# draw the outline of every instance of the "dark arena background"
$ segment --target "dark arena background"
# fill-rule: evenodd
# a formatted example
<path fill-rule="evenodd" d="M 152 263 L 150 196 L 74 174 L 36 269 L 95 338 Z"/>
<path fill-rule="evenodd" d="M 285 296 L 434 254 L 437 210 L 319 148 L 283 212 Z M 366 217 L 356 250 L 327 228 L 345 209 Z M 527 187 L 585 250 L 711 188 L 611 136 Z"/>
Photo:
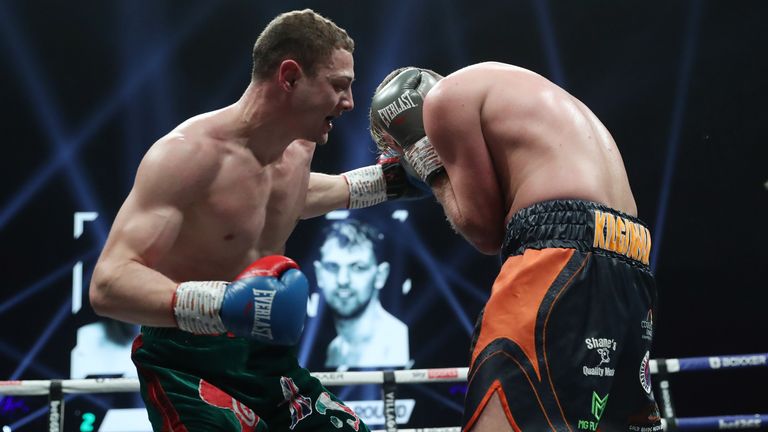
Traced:
<path fill-rule="evenodd" d="M 87 291 L 91 273 L 114 217 L 130 189 L 142 155 L 152 143 L 188 117 L 234 103 L 248 84 L 252 43 L 268 21 L 281 12 L 309 7 L 334 20 L 355 39 L 355 109 L 336 120 L 327 145 L 317 148 L 312 170 L 335 174 L 374 162 L 376 154 L 367 130 L 369 101 L 376 85 L 393 68 L 415 64 L 444 74 L 481 61 L 502 61 L 539 72 L 587 104 L 611 131 L 623 156 L 642 220 L 650 225 L 653 243 L 651 259 L 660 292 L 652 359 L 709 358 L 707 370 L 653 377 L 657 401 L 671 396 L 677 418 L 741 415 L 753 420 L 719 420 L 719 427 L 765 427 L 768 410 L 768 313 L 768 143 L 768 3 L 763 1 L 430 0 L 314 1 L 109 0 L 103 1 L 0 0 L 0 101 L 4 168 L 0 185 L 0 380 L 38 380 L 136 376 L 128 351 L 138 328 L 97 317 L 89 306 Z M 453 233 L 436 201 L 393 202 L 365 210 L 336 212 L 299 223 L 285 253 L 298 261 L 310 279 L 309 315 L 300 349 L 300 362 L 313 371 L 449 368 L 467 366 L 471 332 L 500 265 L 498 257 L 481 255 Z M 382 307 L 408 327 L 408 360 L 385 365 L 327 366 L 327 347 L 336 334 L 333 317 L 316 284 L 316 264 L 328 225 L 351 217 L 376 227 L 383 237 L 379 260 L 391 265 L 380 295 Z M 65 431 L 148 431 L 138 393 L 65 394 Z M 460 422 L 465 382 L 397 386 L 399 428 L 458 426 Z M 48 397 L 0 394 L 0 426 L 3 432 L 48 430 Z M 385 428 L 380 385 L 332 387 L 345 400 L 354 401 L 373 429 Z M 667 385 L 665 396 L 657 384 L 662 378 Z"/>

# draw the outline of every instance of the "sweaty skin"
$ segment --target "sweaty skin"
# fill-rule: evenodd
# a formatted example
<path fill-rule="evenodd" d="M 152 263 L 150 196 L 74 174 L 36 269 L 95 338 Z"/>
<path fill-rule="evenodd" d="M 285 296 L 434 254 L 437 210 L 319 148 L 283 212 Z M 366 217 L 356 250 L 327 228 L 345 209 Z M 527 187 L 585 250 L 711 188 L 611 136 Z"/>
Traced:
<path fill-rule="evenodd" d="M 637 211 L 621 156 L 610 133 L 584 104 L 540 75 L 522 68 L 501 63 L 487 62 L 467 67 L 450 74 L 435 85 L 426 96 L 423 109 L 425 132 L 444 163 L 447 175 L 437 179 L 432 186 L 450 222 L 476 249 L 487 254 L 498 254 L 503 238 L 505 225 L 516 211 L 538 202 L 554 199 L 583 199 L 603 204 L 631 215 L 636 215 Z"/>
<path fill-rule="evenodd" d="M 610 133 L 586 106 L 562 89 L 536 73 L 512 65 L 490 62 L 466 67 L 444 78 L 430 90 L 424 101 L 423 112 L 425 132 L 443 162 L 447 175 L 440 176 L 431 185 L 453 227 L 481 252 L 488 254 L 498 254 L 503 241 L 505 226 L 517 211 L 539 202 L 556 199 L 580 199 L 596 202 L 634 216 L 637 210 L 622 159 Z M 512 431 L 498 394 L 494 392 L 471 430 L 479 432 Z"/>
<path fill-rule="evenodd" d="M 152 326 L 175 326 L 172 304 L 173 295 L 179 282 L 199 280 L 231 280 L 253 261 L 263 256 L 283 253 L 286 241 L 300 218 L 312 217 L 346 205 L 349 198 L 348 188 L 344 177 L 310 173 L 310 164 L 316 143 L 326 143 L 332 119 L 353 108 L 351 85 L 354 78 L 352 54 L 339 48 L 314 76 L 308 76 L 292 61 L 283 61 L 275 82 L 250 85 L 241 99 L 231 106 L 187 120 L 152 146 L 139 166 L 134 186 L 116 217 L 108 239 L 94 271 L 90 290 L 91 302 L 98 314 L 123 321 Z"/>

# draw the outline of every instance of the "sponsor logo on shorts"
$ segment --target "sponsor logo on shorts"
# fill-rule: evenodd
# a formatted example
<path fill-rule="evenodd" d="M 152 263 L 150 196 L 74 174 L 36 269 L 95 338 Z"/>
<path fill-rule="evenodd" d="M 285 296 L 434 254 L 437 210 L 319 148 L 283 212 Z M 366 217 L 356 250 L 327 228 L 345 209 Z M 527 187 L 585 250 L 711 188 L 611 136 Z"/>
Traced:
<path fill-rule="evenodd" d="M 651 426 L 646 426 L 630 425 L 628 426 L 628 430 L 634 432 L 654 432 L 663 431 L 663 425 L 659 424 Z"/>
<path fill-rule="evenodd" d="M 709 361 L 710 367 L 714 369 L 725 368 L 759 366 L 766 365 L 768 358 L 764 355 L 746 355 L 744 356 L 711 357 L 709 357 Z"/>
<path fill-rule="evenodd" d="M 642 387 L 647 394 L 651 394 L 651 374 L 649 366 L 650 360 L 650 354 L 648 350 L 644 356 L 643 360 L 641 362 L 639 370 L 639 379 Z"/>
<path fill-rule="evenodd" d="M 584 420 L 582 419 L 578 420 L 577 427 L 580 430 L 597 431 L 598 426 L 605 409 L 609 395 L 601 396 L 597 394 L 597 392 L 593 391 L 591 405 L 591 413 L 594 419 Z"/>
<path fill-rule="evenodd" d="M 597 393 L 593 391 L 592 400 L 592 407 L 591 411 L 594 417 L 599 421 L 603 414 L 605 407 L 607 404 L 608 394 L 601 398 Z"/>
<path fill-rule="evenodd" d="M 312 403 L 311 399 L 300 394 L 298 388 L 290 377 L 283 377 L 280 378 L 280 382 L 284 399 L 283 404 L 287 402 L 291 419 L 290 429 L 293 430 L 299 422 L 312 414 Z"/>
<path fill-rule="evenodd" d="M 595 219 L 594 224 L 595 229 L 594 234 L 593 247 L 599 248 L 620 254 L 648 265 L 651 247 L 651 238 L 649 230 L 640 224 L 631 221 L 627 219 L 610 213 L 594 210 Z"/>
<path fill-rule="evenodd" d="M 227 410 L 232 411 L 240 424 L 240 430 L 243 432 L 254 432 L 261 419 L 249 408 L 217 387 L 201 379 L 198 388 L 198 392 L 201 399 L 208 404 L 220 408 Z"/>
<path fill-rule="evenodd" d="M 599 356 L 598 364 L 590 367 L 585 365 L 581 368 L 584 376 L 611 377 L 615 375 L 615 369 L 608 366 L 611 361 L 611 352 L 616 350 L 617 346 L 617 342 L 613 339 L 609 338 L 585 338 L 585 344 L 588 350 L 594 350 Z"/>
<path fill-rule="evenodd" d="M 411 98 L 410 92 L 406 91 L 391 103 L 382 109 L 376 110 L 380 118 L 385 125 L 385 127 L 389 127 L 393 119 L 402 112 L 408 109 L 418 106 Z"/>
<path fill-rule="evenodd" d="M 583 372 L 584 376 L 610 377 L 615 376 L 615 369 L 608 367 L 591 367 L 583 366 Z"/>
<path fill-rule="evenodd" d="M 653 332 L 653 316 L 652 309 L 649 309 L 647 313 L 646 319 L 641 321 L 641 327 L 645 332 L 640 336 L 644 339 L 650 341 L 652 340 Z"/>
<path fill-rule="evenodd" d="M 330 415 L 330 420 L 333 426 L 340 429 L 343 425 L 342 420 L 335 416 L 345 414 L 350 418 L 346 418 L 346 423 L 352 427 L 354 431 L 359 431 L 360 420 L 355 412 L 350 408 L 338 402 L 333 400 L 327 392 L 322 392 L 315 403 L 315 408 L 318 413 L 322 415 Z"/>
<path fill-rule="evenodd" d="M 593 350 L 601 348 L 607 348 L 615 352 L 617 348 L 617 343 L 615 339 L 609 338 L 593 338 L 585 338 L 585 344 L 588 350 Z"/>
<path fill-rule="evenodd" d="M 658 407 L 652 397 L 647 399 L 647 403 L 638 410 L 628 416 L 628 422 L 627 427 L 629 431 L 638 432 L 647 432 L 662 431 L 663 429 L 659 412 Z"/>

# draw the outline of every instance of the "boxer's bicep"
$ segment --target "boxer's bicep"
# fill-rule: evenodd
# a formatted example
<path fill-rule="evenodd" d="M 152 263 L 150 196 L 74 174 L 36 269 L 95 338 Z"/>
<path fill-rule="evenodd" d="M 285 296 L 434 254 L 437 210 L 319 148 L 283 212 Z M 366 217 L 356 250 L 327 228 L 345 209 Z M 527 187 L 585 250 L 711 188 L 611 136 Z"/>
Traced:
<path fill-rule="evenodd" d="M 113 225 L 105 250 L 109 252 L 111 243 L 122 250 L 123 258 L 131 259 L 151 267 L 168 252 L 176 240 L 183 221 L 183 209 L 199 199 L 206 190 L 215 176 L 216 169 L 215 164 L 210 163 L 211 158 L 192 146 L 175 145 L 171 143 L 162 143 L 166 145 L 150 150 L 139 166 L 133 188 L 118 213 Z"/>
<path fill-rule="evenodd" d="M 182 218 L 182 211 L 172 205 L 162 205 L 157 202 L 152 203 L 142 202 L 141 193 L 134 188 L 119 211 L 101 255 L 94 269 L 90 287 L 90 302 L 97 314 L 128 322 L 146 325 L 166 326 L 173 325 L 173 315 L 169 313 L 176 282 L 171 280 L 152 268 L 170 250 L 179 234 Z"/>
<path fill-rule="evenodd" d="M 98 314 L 124 321 L 147 325 L 173 326 L 173 316 L 170 312 L 170 304 L 177 283 L 153 269 L 173 247 L 180 233 L 185 207 L 196 200 L 205 189 L 211 167 L 208 163 L 201 163 L 199 157 L 184 157 L 193 153 L 188 151 L 180 153 L 174 150 L 157 152 L 151 150 L 140 165 L 133 188 L 118 212 L 105 245 L 94 269 L 90 287 L 90 302 Z"/>
<path fill-rule="evenodd" d="M 133 260 L 150 267 L 157 263 L 171 248 L 178 236 L 183 219 L 183 213 L 181 209 L 170 203 L 155 202 L 142 202 L 134 190 L 125 201 L 115 220 L 106 245 L 104 249 L 103 255 L 114 254 L 114 259 Z"/>

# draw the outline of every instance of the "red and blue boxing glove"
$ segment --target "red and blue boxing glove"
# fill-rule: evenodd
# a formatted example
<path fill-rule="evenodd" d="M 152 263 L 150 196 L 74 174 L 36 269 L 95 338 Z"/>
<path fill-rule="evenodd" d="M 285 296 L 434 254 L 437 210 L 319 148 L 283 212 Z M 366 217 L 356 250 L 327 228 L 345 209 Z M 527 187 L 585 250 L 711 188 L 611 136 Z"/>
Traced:
<path fill-rule="evenodd" d="M 232 282 L 210 281 L 183 282 L 178 286 L 174 298 L 174 313 L 178 327 L 182 330 L 197 334 L 217 334 L 229 332 L 236 336 L 276 345 L 293 345 L 299 342 L 306 316 L 308 293 L 308 282 L 296 263 L 288 257 L 274 255 L 258 259 L 237 276 Z"/>

